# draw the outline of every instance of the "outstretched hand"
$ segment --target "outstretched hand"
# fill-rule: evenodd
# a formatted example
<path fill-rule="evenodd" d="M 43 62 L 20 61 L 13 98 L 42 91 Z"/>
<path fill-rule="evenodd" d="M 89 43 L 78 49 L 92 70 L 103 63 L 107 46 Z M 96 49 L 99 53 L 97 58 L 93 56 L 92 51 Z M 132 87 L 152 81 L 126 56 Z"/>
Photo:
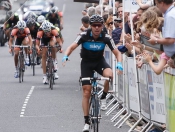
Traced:
<path fill-rule="evenodd" d="M 64 55 L 66 56 L 63 56 L 62 60 L 62 64 L 64 67 L 67 60 L 68 62 L 68 56 Z"/>

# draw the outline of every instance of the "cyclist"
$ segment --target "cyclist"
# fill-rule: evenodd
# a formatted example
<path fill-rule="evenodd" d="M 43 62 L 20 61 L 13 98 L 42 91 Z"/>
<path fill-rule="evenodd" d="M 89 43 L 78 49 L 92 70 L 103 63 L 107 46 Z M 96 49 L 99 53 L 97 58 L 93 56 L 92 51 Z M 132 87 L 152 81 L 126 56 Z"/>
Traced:
<path fill-rule="evenodd" d="M 58 32 L 53 25 L 49 22 L 45 20 L 42 24 L 38 31 L 37 36 L 36 45 L 40 46 L 40 42 L 41 40 L 41 45 L 47 46 L 48 44 L 49 42 L 51 46 L 54 46 L 56 42 L 62 47 L 62 43 L 60 39 L 59 33 Z M 43 83 L 45 84 L 49 83 L 48 82 L 46 74 L 46 60 L 47 50 L 48 49 L 44 48 L 42 50 L 42 60 L 43 76 Z M 56 58 L 55 54 L 53 53 L 55 53 L 53 48 L 52 52 L 52 56 L 55 61 Z M 53 78 L 58 79 L 57 70 L 55 70 L 54 75 L 55 77 Z"/>
<path fill-rule="evenodd" d="M 13 41 L 13 39 L 17 39 L 15 41 L 15 45 L 20 45 L 22 44 L 27 45 L 28 43 L 28 41 L 26 39 L 27 36 L 29 41 L 30 47 L 32 46 L 32 40 L 29 28 L 26 27 L 26 25 L 25 21 L 21 20 L 19 22 L 18 20 L 16 27 L 15 25 L 11 33 L 11 35 L 9 41 L 9 50 L 11 53 L 11 48 Z M 17 66 L 18 62 L 18 58 L 19 50 L 20 49 L 16 48 L 13 50 L 15 51 L 14 60 L 16 70 L 14 76 L 16 78 L 18 78 L 19 74 L 18 76 L 18 68 Z M 26 53 L 26 58 L 25 60 L 28 65 L 29 65 L 29 61 L 28 54 L 27 50 L 25 51 Z"/>
<path fill-rule="evenodd" d="M 55 7 L 52 7 L 47 15 L 46 14 L 46 19 L 56 27 L 59 27 L 62 31 L 63 27 L 63 19 L 62 12 L 61 14 L 58 10 L 58 7 L 54 6 Z"/>
<path fill-rule="evenodd" d="M 80 33 L 80 34 L 72 44 L 68 47 L 62 60 L 63 64 L 64 65 L 71 53 L 72 53 L 81 43 L 82 47 L 80 55 L 82 59 L 81 62 L 81 77 L 93 77 L 94 70 L 98 73 L 105 77 L 112 77 L 112 71 L 110 67 L 105 60 L 104 56 L 103 55 L 106 43 L 116 57 L 118 62 L 116 68 L 118 68 L 118 72 L 119 74 L 123 70 L 121 62 L 122 58 L 121 54 L 115 46 L 115 44 L 112 38 L 102 30 L 104 21 L 102 17 L 98 15 L 92 15 L 90 18 L 90 22 L 91 28 L 84 32 Z M 82 82 L 83 92 L 83 96 L 82 105 L 84 114 L 85 124 L 83 130 L 85 132 L 85 131 L 89 131 L 90 124 L 89 117 L 89 101 L 91 93 L 91 86 L 90 81 L 84 81 Z M 106 110 L 106 97 L 109 87 L 109 81 L 105 81 L 104 84 L 104 89 L 103 93 L 101 97 L 101 108 L 102 110 Z"/>
<path fill-rule="evenodd" d="M 29 11 L 25 13 L 23 17 L 23 19 L 25 22 L 30 18 L 35 19 L 33 20 L 37 20 L 38 16 L 33 12 L 31 11 Z"/>
<path fill-rule="evenodd" d="M 5 34 L 8 38 L 9 40 L 10 36 L 11 28 L 12 28 L 16 25 L 19 20 L 19 17 L 17 13 L 12 14 L 14 13 L 10 10 L 10 11 L 7 12 L 6 22 L 4 24 L 3 29 L 5 33 Z"/>
<path fill-rule="evenodd" d="M 38 15 L 37 21 L 40 25 L 47 19 L 42 15 L 40 15 L 39 17 Z"/>
<path fill-rule="evenodd" d="M 36 40 L 38 30 L 40 26 L 40 24 L 33 19 L 31 18 L 29 18 L 26 23 L 27 27 L 29 28 L 32 39 L 35 39 Z M 40 63 L 40 58 L 41 58 L 39 54 L 37 56 L 37 65 L 41 64 Z M 35 44 L 35 41 L 34 42 Z"/>

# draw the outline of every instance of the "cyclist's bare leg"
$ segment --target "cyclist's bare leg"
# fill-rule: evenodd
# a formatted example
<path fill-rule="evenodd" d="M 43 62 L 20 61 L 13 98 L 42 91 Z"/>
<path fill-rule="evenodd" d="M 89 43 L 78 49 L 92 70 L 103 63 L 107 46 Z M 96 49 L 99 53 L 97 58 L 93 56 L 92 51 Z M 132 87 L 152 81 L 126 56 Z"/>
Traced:
<path fill-rule="evenodd" d="M 18 61 L 19 49 L 15 49 L 14 51 L 15 55 L 14 53 L 14 59 L 15 67 L 17 68 Z"/>
<path fill-rule="evenodd" d="M 46 74 L 46 64 L 47 52 L 47 48 L 43 48 L 42 51 L 42 62 L 43 74 Z"/>
<path fill-rule="evenodd" d="M 111 77 L 112 80 L 113 75 L 112 70 L 110 68 L 106 68 L 103 72 L 103 76 L 106 77 Z M 104 92 L 107 93 L 109 89 L 109 81 L 107 80 L 105 80 L 104 85 Z"/>
<path fill-rule="evenodd" d="M 29 45 L 29 42 L 27 37 L 26 36 L 22 42 L 22 44 L 26 46 Z M 25 52 L 28 57 L 29 53 L 29 52 L 27 48 L 25 48 Z"/>
<path fill-rule="evenodd" d="M 92 86 L 90 85 L 84 85 L 82 86 L 83 90 L 83 93 L 82 106 L 84 114 L 84 116 L 89 116 L 89 101 L 91 93 L 91 90 Z"/>

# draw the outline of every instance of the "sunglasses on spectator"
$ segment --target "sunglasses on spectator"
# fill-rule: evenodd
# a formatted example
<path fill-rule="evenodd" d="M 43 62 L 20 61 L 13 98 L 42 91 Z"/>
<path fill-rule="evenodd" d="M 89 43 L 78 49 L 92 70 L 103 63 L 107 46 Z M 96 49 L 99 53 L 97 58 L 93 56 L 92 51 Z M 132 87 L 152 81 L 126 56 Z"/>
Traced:
<path fill-rule="evenodd" d="M 109 22 L 111 23 L 108 23 L 108 25 L 113 25 L 113 22 Z"/>
<path fill-rule="evenodd" d="M 102 24 L 91 24 L 92 27 L 102 27 Z"/>

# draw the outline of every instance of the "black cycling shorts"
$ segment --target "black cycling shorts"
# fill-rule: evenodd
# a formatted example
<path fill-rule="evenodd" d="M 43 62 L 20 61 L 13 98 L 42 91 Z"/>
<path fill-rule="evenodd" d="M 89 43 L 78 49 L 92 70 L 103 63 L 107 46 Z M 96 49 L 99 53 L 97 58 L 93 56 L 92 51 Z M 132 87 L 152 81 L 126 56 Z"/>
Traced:
<path fill-rule="evenodd" d="M 41 45 L 46 46 L 48 46 L 49 41 L 50 43 L 51 38 L 43 38 L 45 37 L 41 38 Z"/>
<path fill-rule="evenodd" d="M 15 46 L 16 45 L 21 45 L 23 40 L 26 38 L 24 37 L 22 38 L 16 38 Z"/>
<path fill-rule="evenodd" d="M 93 61 L 82 59 L 81 64 L 81 75 L 82 79 L 84 77 L 92 77 L 94 76 L 94 72 L 95 70 L 98 74 L 103 75 L 103 71 L 107 68 L 111 68 L 107 62 L 106 61 L 104 57 L 103 58 L 99 60 Z M 91 85 L 90 81 L 82 81 L 82 85 Z"/>

